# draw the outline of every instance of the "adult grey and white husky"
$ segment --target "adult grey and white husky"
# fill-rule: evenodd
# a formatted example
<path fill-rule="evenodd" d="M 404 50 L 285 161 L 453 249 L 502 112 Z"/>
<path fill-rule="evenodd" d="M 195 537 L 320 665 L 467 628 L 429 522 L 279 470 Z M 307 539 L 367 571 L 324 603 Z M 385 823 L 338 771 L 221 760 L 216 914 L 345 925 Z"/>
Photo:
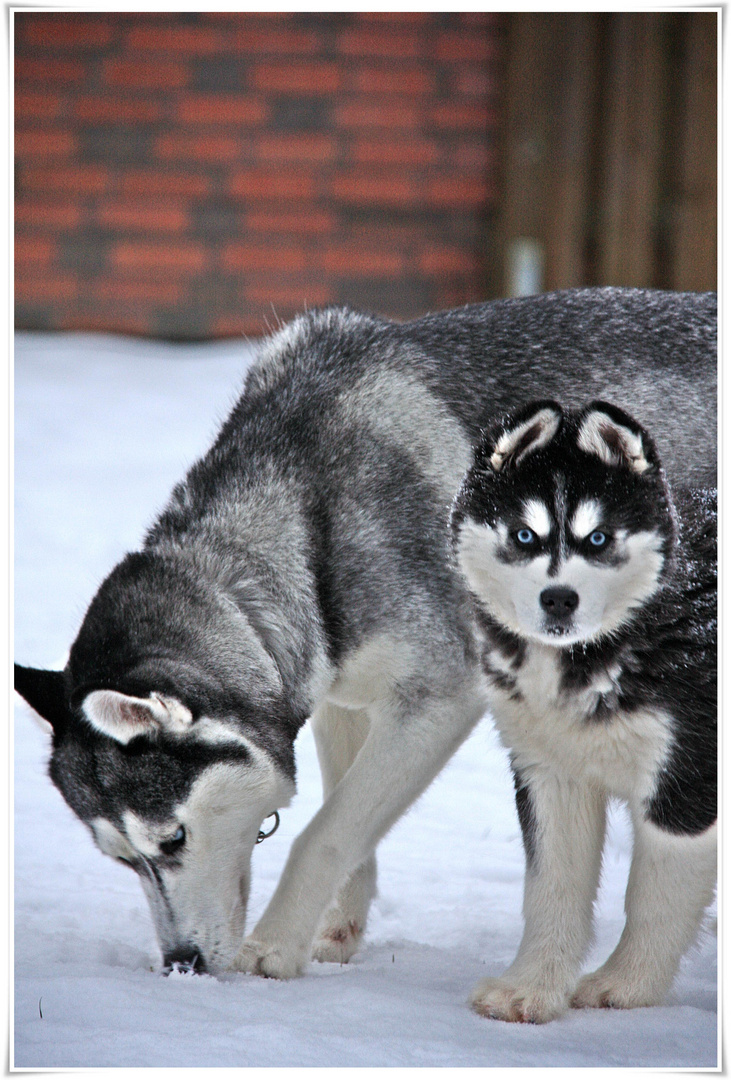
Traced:
<path fill-rule="evenodd" d="M 104 852 L 135 869 L 149 898 L 165 962 L 214 971 L 228 966 L 277 978 L 298 975 L 309 959 L 345 961 L 358 947 L 375 887 L 374 847 L 460 744 L 486 708 L 469 593 L 452 561 L 447 518 L 475 440 L 489 415 L 535 392 L 581 402 L 588 393 L 622 395 L 655 429 L 671 466 L 680 476 L 709 480 L 714 470 L 715 297 L 609 289 L 580 291 L 469 307 L 400 324 L 339 309 L 307 313 L 263 343 L 240 398 L 209 453 L 191 469 L 140 546 L 113 570 L 91 602 L 63 673 L 18 668 L 16 687 L 53 727 L 51 777 Z M 312 717 L 324 785 L 324 805 L 294 843 L 280 882 L 262 918 L 242 944 L 253 847 L 265 819 L 287 804 L 295 787 L 294 740 L 306 718 Z"/>
<path fill-rule="evenodd" d="M 525 932 L 516 958 L 502 977 L 484 980 L 471 1000 L 478 1013 L 505 1020 L 543 1022 L 560 1015 L 569 1005 L 627 1007 L 660 1004 L 713 896 L 716 870 L 716 607 L 715 492 L 685 490 L 672 500 L 655 445 L 646 431 L 622 410 L 598 401 L 573 414 L 548 401 L 534 403 L 495 424 L 484 436 L 453 507 L 452 528 L 458 561 L 474 594 L 483 637 L 483 664 L 490 686 L 491 711 L 510 754 L 527 863 L 524 900 Z M 589 944 L 609 796 L 628 804 L 634 832 L 634 848 L 626 899 L 626 926 L 616 949 L 600 969 L 578 981 L 580 966 Z"/>

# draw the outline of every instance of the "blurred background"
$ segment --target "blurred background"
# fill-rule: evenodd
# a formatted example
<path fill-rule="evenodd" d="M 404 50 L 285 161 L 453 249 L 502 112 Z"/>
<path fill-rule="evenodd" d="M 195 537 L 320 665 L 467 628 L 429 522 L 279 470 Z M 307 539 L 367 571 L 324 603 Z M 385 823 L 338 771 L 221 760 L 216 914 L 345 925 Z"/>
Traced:
<path fill-rule="evenodd" d="M 16 319 L 18 329 L 110 331 L 184 340 L 256 335 L 308 306 L 342 303 L 400 318 L 473 301 L 581 285 L 613 284 L 699 290 L 716 287 L 717 53 L 718 16 L 715 12 L 643 13 L 110 13 L 15 11 Z"/>

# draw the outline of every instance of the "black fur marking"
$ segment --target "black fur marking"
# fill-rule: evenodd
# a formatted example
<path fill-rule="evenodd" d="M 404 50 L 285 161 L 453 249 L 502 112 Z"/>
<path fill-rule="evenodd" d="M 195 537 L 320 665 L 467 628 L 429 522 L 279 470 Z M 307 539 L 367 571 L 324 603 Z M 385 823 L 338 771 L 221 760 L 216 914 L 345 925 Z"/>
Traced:
<path fill-rule="evenodd" d="M 563 686 L 567 692 L 589 686 L 595 677 L 610 667 L 619 667 L 617 701 L 601 703 L 593 719 L 611 723 L 613 707 L 624 710 L 657 709 L 671 715 L 673 736 L 670 755 L 657 780 L 657 787 L 647 806 L 647 818 L 662 829 L 678 834 L 696 835 L 712 825 L 717 815 L 717 686 L 716 505 L 715 492 L 681 491 L 675 496 L 681 533 L 679 547 L 662 587 L 623 630 L 600 642 L 568 648 L 563 653 Z"/>
<path fill-rule="evenodd" d="M 14 668 L 14 688 L 28 703 L 35 711 L 56 729 L 60 731 L 67 721 L 67 687 L 64 672 L 30 668 L 15 663 Z"/>
<path fill-rule="evenodd" d="M 486 642 L 486 651 L 496 650 L 510 662 L 510 666 L 517 672 L 524 662 L 526 653 L 526 644 L 522 639 L 503 626 L 488 614 L 481 605 L 476 605 L 475 613 L 477 621 L 485 636 Z"/>
<path fill-rule="evenodd" d="M 51 778 L 75 813 L 86 823 L 101 816 L 121 828 L 124 811 L 130 810 L 147 819 L 162 823 L 169 820 L 175 807 L 186 799 L 194 782 L 205 768 L 217 763 L 248 764 L 250 757 L 245 747 L 235 743 L 217 745 L 163 737 L 153 740 L 140 736 L 123 745 L 94 731 L 84 722 L 69 724 L 65 736 L 54 739 L 54 751 L 50 765 Z"/>
<path fill-rule="evenodd" d="M 516 806 L 520 823 L 527 865 L 529 868 L 534 863 L 536 856 L 536 843 L 537 827 L 534 809 L 529 785 L 514 764 L 511 762 L 513 774 Z"/>

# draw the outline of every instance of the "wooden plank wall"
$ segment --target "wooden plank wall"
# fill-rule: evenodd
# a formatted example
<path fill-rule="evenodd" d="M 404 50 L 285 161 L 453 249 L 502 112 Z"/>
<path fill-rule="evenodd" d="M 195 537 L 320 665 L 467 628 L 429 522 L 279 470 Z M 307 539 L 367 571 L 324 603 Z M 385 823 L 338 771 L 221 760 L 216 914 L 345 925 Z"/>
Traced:
<path fill-rule="evenodd" d="M 520 13 L 509 17 L 507 45 L 507 81 L 501 207 L 497 230 L 497 258 L 490 290 L 500 296 L 518 292 L 513 265 L 521 253 L 537 261 L 536 271 L 543 289 L 606 284 L 697 290 L 716 287 L 717 121 L 717 16 L 713 13 L 624 13 Z"/>

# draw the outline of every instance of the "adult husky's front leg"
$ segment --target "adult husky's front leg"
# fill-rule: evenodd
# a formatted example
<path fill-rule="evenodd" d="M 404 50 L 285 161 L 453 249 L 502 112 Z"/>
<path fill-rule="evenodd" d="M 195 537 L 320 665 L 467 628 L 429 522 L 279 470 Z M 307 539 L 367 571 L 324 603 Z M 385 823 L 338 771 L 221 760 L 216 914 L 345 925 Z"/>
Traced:
<path fill-rule="evenodd" d="M 660 1004 L 670 988 L 682 957 L 697 935 L 705 908 L 712 902 L 716 876 L 716 825 L 697 836 L 674 835 L 659 829 L 649 821 L 635 820 L 635 842 L 625 902 L 626 924 L 617 947 L 602 967 L 582 979 L 572 1000 L 574 1007 L 604 1007 L 627 1008 Z"/>
<path fill-rule="evenodd" d="M 582 959 L 591 939 L 592 907 L 597 891 L 604 834 L 605 802 L 603 795 L 552 774 L 534 772 L 528 777 L 517 777 L 516 795 L 526 851 L 524 902 L 525 929 L 517 955 L 503 975 L 481 981 L 469 1000 L 475 1010 L 488 1018 L 541 1024 L 559 1016 L 569 1008 L 569 995 L 574 988 Z"/>
<path fill-rule="evenodd" d="M 326 913 L 319 927 L 312 954 L 313 959 L 323 962 L 346 963 L 358 949 L 364 932 L 370 904 L 376 894 L 376 854 L 369 857 L 353 872 L 339 889 L 335 903 Z M 350 767 L 368 734 L 369 720 L 365 710 L 349 710 L 327 702 L 314 713 L 312 723 L 323 782 L 323 801 L 327 799 Z"/>
<path fill-rule="evenodd" d="M 368 708 L 371 724 L 367 738 L 352 765 L 313 819 L 293 844 L 282 878 L 262 918 L 244 943 L 232 966 L 236 969 L 276 978 L 289 978 L 300 974 L 311 953 L 312 941 L 324 913 L 345 878 L 371 856 L 379 840 L 437 774 L 486 709 L 481 683 L 474 671 L 463 670 L 463 688 L 447 700 L 422 687 L 409 694 L 408 702 L 394 695 Z"/>

